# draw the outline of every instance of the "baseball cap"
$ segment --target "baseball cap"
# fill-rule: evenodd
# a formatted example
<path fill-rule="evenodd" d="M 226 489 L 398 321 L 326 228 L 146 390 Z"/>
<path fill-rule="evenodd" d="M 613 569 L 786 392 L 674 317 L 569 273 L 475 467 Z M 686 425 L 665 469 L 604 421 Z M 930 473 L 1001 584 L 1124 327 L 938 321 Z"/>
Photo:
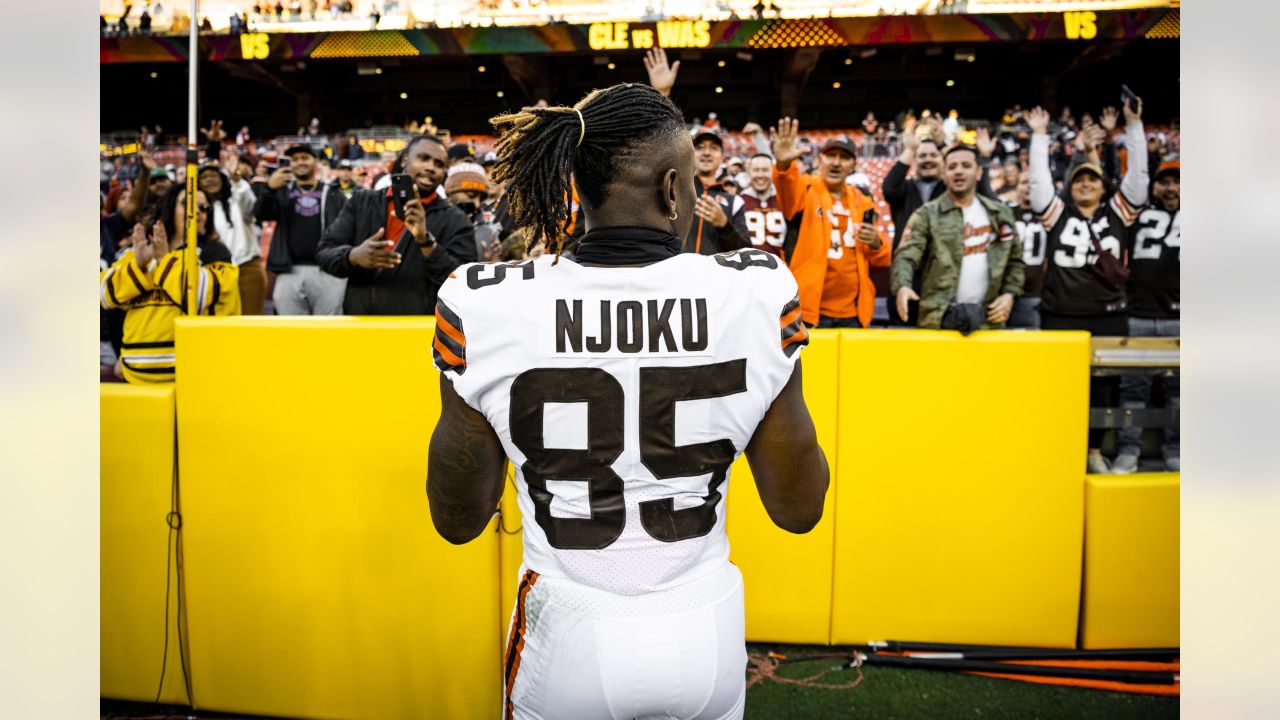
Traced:
<path fill-rule="evenodd" d="M 1105 178 L 1101 168 L 1097 163 L 1086 162 L 1075 166 L 1071 171 L 1068 179 L 1067 186 L 1071 185 L 1079 174 L 1083 172 L 1090 172 L 1094 174 L 1100 179 Z"/>
<path fill-rule="evenodd" d="M 1180 175 L 1180 160 L 1176 159 L 1172 160 L 1167 160 L 1161 163 L 1154 174 L 1153 179 L 1159 179 L 1162 175 L 1169 174 Z"/>
<path fill-rule="evenodd" d="M 723 151 L 724 145 L 724 141 L 720 133 L 707 129 L 701 129 L 692 136 L 692 142 L 695 147 L 704 139 L 709 139 L 715 142 Z"/>
<path fill-rule="evenodd" d="M 316 154 L 313 148 L 305 144 L 299 144 L 290 147 L 284 152 L 284 156 L 292 158 L 294 155 L 303 153 L 311 155 L 314 158 Z"/>
<path fill-rule="evenodd" d="M 498 161 L 498 157 L 496 152 L 492 150 L 486 153 L 485 153 L 480 163 L 484 166 L 494 164 Z"/>
<path fill-rule="evenodd" d="M 461 143 L 456 143 L 448 147 L 447 156 L 449 160 L 472 159 L 475 155 L 474 150 L 469 144 Z"/>
<path fill-rule="evenodd" d="M 741 156 L 734 156 L 729 159 L 727 164 L 730 165 L 736 164 L 741 165 L 745 167 L 747 161 Z"/>
<path fill-rule="evenodd" d="M 447 174 L 445 182 L 445 194 L 463 190 L 479 191 L 488 196 L 489 192 L 489 183 L 484 168 L 479 164 L 472 162 L 461 162 L 450 168 Z"/>
<path fill-rule="evenodd" d="M 168 171 L 166 169 L 159 167 L 151 169 L 149 176 L 149 180 L 153 180 L 162 178 L 166 179 L 170 178 Z"/>
<path fill-rule="evenodd" d="M 338 169 L 352 169 L 352 164 L 350 160 L 346 159 L 342 159 L 337 162 L 336 167 Z"/>
<path fill-rule="evenodd" d="M 845 152 L 855 159 L 858 157 L 853 143 L 843 140 L 833 139 L 822 145 L 819 154 L 824 154 L 832 150 L 840 150 Z"/>

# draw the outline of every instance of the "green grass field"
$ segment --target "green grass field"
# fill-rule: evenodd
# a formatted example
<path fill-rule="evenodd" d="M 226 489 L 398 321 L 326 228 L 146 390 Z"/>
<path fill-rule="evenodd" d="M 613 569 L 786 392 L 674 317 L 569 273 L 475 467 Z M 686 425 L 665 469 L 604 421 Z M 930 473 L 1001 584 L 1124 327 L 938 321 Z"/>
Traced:
<path fill-rule="evenodd" d="M 1180 706 L 1179 698 L 1127 694 L 1087 689 L 1051 686 L 927 670 L 875 667 L 863 667 L 863 680 L 857 687 L 840 689 L 780 683 L 766 677 L 748 689 L 745 720 L 818 720 L 852 718 L 898 719 L 1069 720 L 1100 718 L 1107 720 L 1138 720 L 1178 718 Z M 778 668 L 776 676 L 795 679 L 826 673 L 810 682 L 817 684 L 842 685 L 854 681 L 858 671 L 840 669 L 843 659 L 801 660 L 808 656 L 844 653 L 844 648 L 757 643 L 748 645 L 748 653 L 762 655 L 772 651 L 786 655 L 789 661 Z M 101 718 L 136 718 L 181 720 L 193 713 L 181 707 L 103 700 Z M 193 714 L 200 718 L 245 719 L 257 716 L 200 711 Z"/>
<path fill-rule="evenodd" d="M 864 678 L 856 688 L 830 689 L 776 683 L 766 678 L 747 690 L 746 720 L 788 720 L 836 718 L 875 718 L 879 720 L 898 718 L 980 718 L 984 720 L 1044 720 L 1094 718 L 1117 720 L 1179 717 L 1179 698 L 1138 695 L 1010 681 L 947 672 L 877 667 L 862 668 Z M 773 644 L 748 644 L 749 654 L 775 652 L 786 654 L 790 662 L 778 668 L 779 677 L 800 678 L 842 665 L 842 660 L 825 659 L 794 662 L 803 656 L 835 653 L 835 648 Z M 836 669 L 812 682 L 839 685 L 856 679 L 856 671 Z"/>

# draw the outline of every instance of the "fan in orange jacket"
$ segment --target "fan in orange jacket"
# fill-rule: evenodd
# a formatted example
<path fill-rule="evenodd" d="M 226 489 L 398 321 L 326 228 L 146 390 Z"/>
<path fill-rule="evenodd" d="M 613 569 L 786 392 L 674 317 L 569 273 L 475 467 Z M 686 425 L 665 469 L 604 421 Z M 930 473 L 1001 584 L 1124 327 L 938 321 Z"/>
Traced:
<path fill-rule="evenodd" d="M 793 226 L 798 223 L 795 244 L 785 259 L 797 281 L 804 323 L 821 327 L 868 327 L 874 312 L 875 288 L 869 277 L 870 267 L 887 267 L 891 260 L 891 242 L 886 232 L 876 230 L 874 225 L 863 226 L 863 214 L 874 207 L 874 201 L 856 188 L 844 182 L 857 164 L 852 143 L 835 140 L 825 143 L 820 152 L 818 173 L 803 176 L 795 162 L 803 153 L 796 143 L 797 121 L 785 118 L 780 121 L 774 140 L 775 165 L 773 175 L 780 210 Z"/>

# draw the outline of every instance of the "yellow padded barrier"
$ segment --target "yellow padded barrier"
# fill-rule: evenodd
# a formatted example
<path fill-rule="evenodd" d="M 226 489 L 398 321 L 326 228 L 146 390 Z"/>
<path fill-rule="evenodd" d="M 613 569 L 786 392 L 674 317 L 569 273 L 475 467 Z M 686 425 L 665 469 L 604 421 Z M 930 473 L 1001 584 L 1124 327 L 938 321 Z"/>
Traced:
<path fill-rule="evenodd" d="M 165 567 L 169 531 L 165 519 L 169 512 L 173 478 L 174 402 L 173 387 L 152 387 L 106 384 L 100 386 L 100 694 L 105 697 L 151 702 L 156 699 L 165 651 Z M 170 588 L 168 656 L 160 702 L 185 704 L 186 698 L 174 621 L 176 617 L 177 588 L 174 582 Z"/>
<path fill-rule="evenodd" d="M 834 483 L 828 490 L 822 521 L 808 534 L 796 535 L 778 528 L 769 518 L 761 502 L 745 454 L 733 466 L 726 503 L 727 525 L 732 561 L 743 571 L 747 640 L 758 642 L 782 642 L 828 644 L 830 637 L 833 542 L 836 521 Z M 840 344 L 838 330 L 813 330 L 810 345 L 801 352 L 805 399 L 818 431 L 818 438 L 834 476 L 838 433 L 837 412 Z"/>
<path fill-rule="evenodd" d="M 500 696 L 498 605 L 498 544 L 496 522 L 478 539 L 464 546 L 451 546 L 433 531 L 425 491 L 428 442 L 439 411 L 438 377 L 430 353 L 431 318 L 334 318 L 203 318 L 178 320 L 177 341 L 182 359 L 177 378 L 177 392 L 193 683 L 198 708 L 306 718 L 491 718 L 497 713 Z"/>
<path fill-rule="evenodd" d="M 1083 497 L 1081 478 L 1086 448 L 1089 345 L 1086 333 L 981 332 L 964 339 L 954 332 L 905 330 L 845 331 L 840 352 L 840 441 L 836 490 L 836 527 L 832 641 L 839 644 L 889 640 L 1074 647 L 1076 639 L 1080 591 Z"/>
<path fill-rule="evenodd" d="M 1085 481 L 1085 551 L 1081 643 L 1087 649 L 1174 647 L 1180 646 L 1180 529 L 1180 475 L 1176 473 L 1154 473 L 1120 477 L 1088 476 Z"/>
<path fill-rule="evenodd" d="M 506 640 L 520 578 L 519 569 L 523 561 L 522 525 L 523 519 L 517 503 L 517 490 L 515 485 L 513 468 L 508 464 L 505 486 L 499 508 L 502 521 L 502 530 L 499 540 L 499 584 L 501 599 L 499 610 L 499 627 L 503 629 L 502 649 L 504 653 Z"/>

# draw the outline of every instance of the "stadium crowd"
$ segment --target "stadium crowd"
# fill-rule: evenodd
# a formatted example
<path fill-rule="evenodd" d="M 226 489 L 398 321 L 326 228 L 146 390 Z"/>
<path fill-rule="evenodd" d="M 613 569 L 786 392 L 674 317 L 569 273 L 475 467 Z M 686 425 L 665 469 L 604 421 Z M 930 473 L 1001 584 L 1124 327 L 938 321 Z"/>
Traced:
<path fill-rule="evenodd" d="M 855 131 L 806 131 L 801 120 L 783 118 L 728 133 L 713 114 L 689 125 L 698 179 L 696 217 L 684 250 L 707 254 L 751 248 L 778 256 L 797 277 L 804 323 L 817 328 L 914 327 L 952 329 L 1077 329 L 1105 336 L 1175 336 L 1179 335 L 1180 177 L 1177 131 L 1146 132 L 1140 99 L 1129 95 L 1118 108 L 1106 103 L 1096 114 L 1013 107 L 995 122 L 963 120 L 954 112 L 907 111 L 884 121 L 869 112 Z M 477 261 L 520 261 L 544 253 L 545 240 L 513 225 L 502 187 L 490 174 L 498 158 L 490 138 L 452 138 L 426 117 L 396 152 L 366 150 L 354 136 L 326 136 L 316 120 L 283 142 L 254 142 L 244 127 L 232 137 L 217 119 L 201 131 L 205 145 L 197 179 L 199 273 L 195 303 L 198 314 L 361 315 L 432 314 L 440 285 L 459 265 Z M 143 383 L 172 381 L 175 369 L 173 319 L 184 312 L 184 166 L 160 163 L 163 130 L 143 128 L 136 153 L 102 158 L 100 265 L 102 379 Z M 1150 401 L 1152 382 L 1143 375 L 1092 379 L 1091 406 L 1140 408 Z M 1090 431 L 1089 472 L 1133 472 L 1138 466 L 1142 429 L 1128 427 L 1117 434 L 1115 458 L 1103 458 L 1101 431 Z M 644 58 L 651 86 L 669 95 L 680 69 L 657 48 Z M 560 254 L 569 259 L 584 230 L 575 190 Z M 1166 428 L 1162 455 L 1167 468 L 1179 469 L 1177 428 Z M 1178 407 L 1177 378 L 1161 378 L 1165 407 Z"/>

